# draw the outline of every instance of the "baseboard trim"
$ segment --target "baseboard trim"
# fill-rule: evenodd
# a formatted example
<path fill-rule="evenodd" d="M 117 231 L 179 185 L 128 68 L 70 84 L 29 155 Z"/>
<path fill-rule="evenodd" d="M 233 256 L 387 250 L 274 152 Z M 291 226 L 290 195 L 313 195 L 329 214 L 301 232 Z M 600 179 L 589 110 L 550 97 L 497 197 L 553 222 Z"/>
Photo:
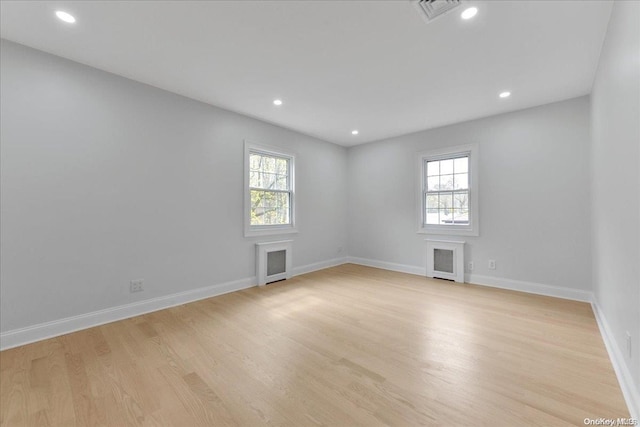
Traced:
<path fill-rule="evenodd" d="M 633 378 L 627 366 L 623 355 L 615 340 L 608 323 L 602 311 L 595 300 L 591 304 L 591 305 L 606 348 L 627 405 L 631 417 L 640 420 L 640 394 L 634 384 Z"/>
<path fill-rule="evenodd" d="M 9 331 L 0 334 L 0 350 L 3 350 L 62 335 L 132 317 L 228 293 L 256 286 L 256 276 L 173 294 L 118 306 L 53 321 L 43 323 Z"/>
<path fill-rule="evenodd" d="M 293 267 L 293 276 L 304 274 L 320 270 L 333 267 L 347 263 L 347 257 L 342 257 L 340 258 L 336 258 L 310 264 L 298 267 Z"/>
<path fill-rule="evenodd" d="M 347 262 L 354 264 L 366 266 L 399 272 L 417 275 L 426 276 L 426 267 L 420 267 L 402 264 L 386 262 L 385 261 L 347 256 Z"/>
<path fill-rule="evenodd" d="M 591 302 L 593 298 L 592 292 L 588 291 L 574 289 L 518 280 L 472 274 L 465 274 L 465 282 L 478 285 L 510 290 L 520 291 L 527 293 L 554 297 L 558 298 L 578 301 L 583 302 Z"/>
<path fill-rule="evenodd" d="M 530 282 L 471 274 L 465 274 L 465 282 L 478 285 L 518 291 L 529 293 L 585 302 L 592 302 L 592 293 L 588 291 L 560 287 Z M 422 267 L 392 263 L 377 260 L 354 257 L 347 257 L 348 262 L 355 264 L 423 276 L 426 276 L 426 267 Z"/>

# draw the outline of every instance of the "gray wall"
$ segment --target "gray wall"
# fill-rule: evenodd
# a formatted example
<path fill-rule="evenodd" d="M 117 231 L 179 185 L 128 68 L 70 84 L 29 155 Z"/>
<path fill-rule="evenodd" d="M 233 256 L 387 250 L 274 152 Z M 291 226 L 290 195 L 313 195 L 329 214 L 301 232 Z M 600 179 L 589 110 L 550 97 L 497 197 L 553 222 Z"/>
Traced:
<path fill-rule="evenodd" d="M 592 94 L 592 180 L 594 269 L 593 273 L 595 298 L 611 329 L 613 336 L 640 393 L 640 51 L 640 2 L 615 2 L 602 52 Z M 632 357 L 627 356 L 625 331 L 630 331 L 632 338 Z"/>
<path fill-rule="evenodd" d="M 576 99 L 421 132 L 356 147 L 349 150 L 349 256 L 426 268 L 425 234 L 417 234 L 416 192 L 420 190 L 416 168 L 416 153 L 429 149 L 475 143 L 479 143 L 480 155 L 480 237 L 459 236 L 458 240 L 466 240 L 465 258 L 475 264 L 474 274 L 502 279 L 508 279 L 589 291 L 591 287 L 590 254 L 589 175 L 589 97 Z M 488 259 L 496 259 L 497 270 L 487 270 Z"/>
<path fill-rule="evenodd" d="M 1 274 L 0 330 L 5 331 L 132 302 L 254 276 L 254 244 L 257 239 L 243 238 L 243 139 L 284 148 L 296 152 L 298 234 L 286 237 L 294 239 L 293 266 L 302 266 L 346 255 L 337 253 L 338 246 L 346 249 L 346 149 L 341 147 L 201 103 L 3 40 L 1 47 Z M 138 294 L 128 294 L 129 280 L 144 277 L 146 290 Z M 283 237 L 273 236 L 259 240 L 276 240 Z"/>

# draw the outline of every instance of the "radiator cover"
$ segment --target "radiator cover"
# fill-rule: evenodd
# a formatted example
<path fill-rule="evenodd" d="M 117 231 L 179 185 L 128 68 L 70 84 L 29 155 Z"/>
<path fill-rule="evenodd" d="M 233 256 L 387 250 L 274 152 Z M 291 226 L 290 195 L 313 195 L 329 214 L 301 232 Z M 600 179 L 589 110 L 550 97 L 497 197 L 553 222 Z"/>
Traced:
<path fill-rule="evenodd" d="M 464 241 L 454 241 L 426 239 L 427 249 L 427 268 L 426 275 L 427 277 L 448 279 L 457 282 L 464 283 Z"/>
<path fill-rule="evenodd" d="M 261 286 L 276 281 L 291 278 L 292 252 L 292 240 L 285 241 L 266 242 L 256 243 L 256 273 L 258 285 Z"/>

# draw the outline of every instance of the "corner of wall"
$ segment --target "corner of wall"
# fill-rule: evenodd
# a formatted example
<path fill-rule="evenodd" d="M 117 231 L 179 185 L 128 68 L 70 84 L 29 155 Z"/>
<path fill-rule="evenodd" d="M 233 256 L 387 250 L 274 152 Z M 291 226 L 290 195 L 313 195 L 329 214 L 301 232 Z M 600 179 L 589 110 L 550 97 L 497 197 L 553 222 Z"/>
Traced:
<path fill-rule="evenodd" d="M 593 300 L 592 306 L 595 317 L 610 359 L 632 418 L 640 421 L 640 392 L 635 386 L 632 375 L 627 366 L 621 351 L 617 345 L 611 330 L 602 310 L 600 308 L 596 299 Z"/>

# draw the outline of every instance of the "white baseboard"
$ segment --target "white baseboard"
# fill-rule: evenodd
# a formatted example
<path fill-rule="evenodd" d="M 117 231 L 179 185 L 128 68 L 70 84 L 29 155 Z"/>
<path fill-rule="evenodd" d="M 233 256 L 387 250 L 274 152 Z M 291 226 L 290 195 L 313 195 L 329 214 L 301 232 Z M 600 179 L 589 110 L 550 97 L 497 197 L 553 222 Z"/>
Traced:
<path fill-rule="evenodd" d="M 573 289 L 522 281 L 517 280 L 471 274 L 465 274 L 465 282 L 485 286 L 524 292 L 586 302 L 592 302 L 592 293 L 588 291 Z M 426 276 L 426 267 L 415 266 L 385 262 L 377 260 L 354 257 L 348 257 L 347 259 L 350 263 L 417 275 Z"/>
<path fill-rule="evenodd" d="M 588 291 L 529 282 L 518 280 L 472 274 L 465 274 L 465 282 L 479 285 L 524 292 L 528 293 L 584 302 L 591 302 L 593 298 L 592 292 Z"/>
<path fill-rule="evenodd" d="M 378 268 L 393 271 L 417 275 L 426 276 L 426 267 L 420 267 L 402 264 L 393 263 L 371 259 L 362 258 L 347 256 L 347 262 L 360 265 Z"/>
<path fill-rule="evenodd" d="M 640 395 L 634 383 L 633 378 L 625 362 L 625 358 L 616 342 L 608 323 L 602 311 L 596 301 L 592 301 L 592 306 L 594 314 L 615 372 L 628 408 L 630 412 L 630 417 L 640 420 Z"/>
<path fill-rule="evenodd" d="M 39 324 L 23 328 L 8 331 L 0 334 L 0 350 L 3 350 L 62 335 L 81 330 L 175 306 L 256 286 L 256 276 L 242 279 L 164 296 L 127 304 Z"/>
<path fill-rule="evenodd" d="M 7 349 L 97 326 L 116 321 L 176 306 L 256 286 L 257 282 L 257 277 L 246 278 L 187 291 L 127 304 L 61 319 L 0 333 L 0 350 Z M 346 262 L 346 257 L 329 260 L 293 268 L 293 276 L 343 264 Z"/>
<path fill-rule="evenodd" d="M 295 276 L 312 272 L 344 264 L 347 262 L 347 257 L 341 257 L 315 263 L 293 268 L 293 276 Z"/>

